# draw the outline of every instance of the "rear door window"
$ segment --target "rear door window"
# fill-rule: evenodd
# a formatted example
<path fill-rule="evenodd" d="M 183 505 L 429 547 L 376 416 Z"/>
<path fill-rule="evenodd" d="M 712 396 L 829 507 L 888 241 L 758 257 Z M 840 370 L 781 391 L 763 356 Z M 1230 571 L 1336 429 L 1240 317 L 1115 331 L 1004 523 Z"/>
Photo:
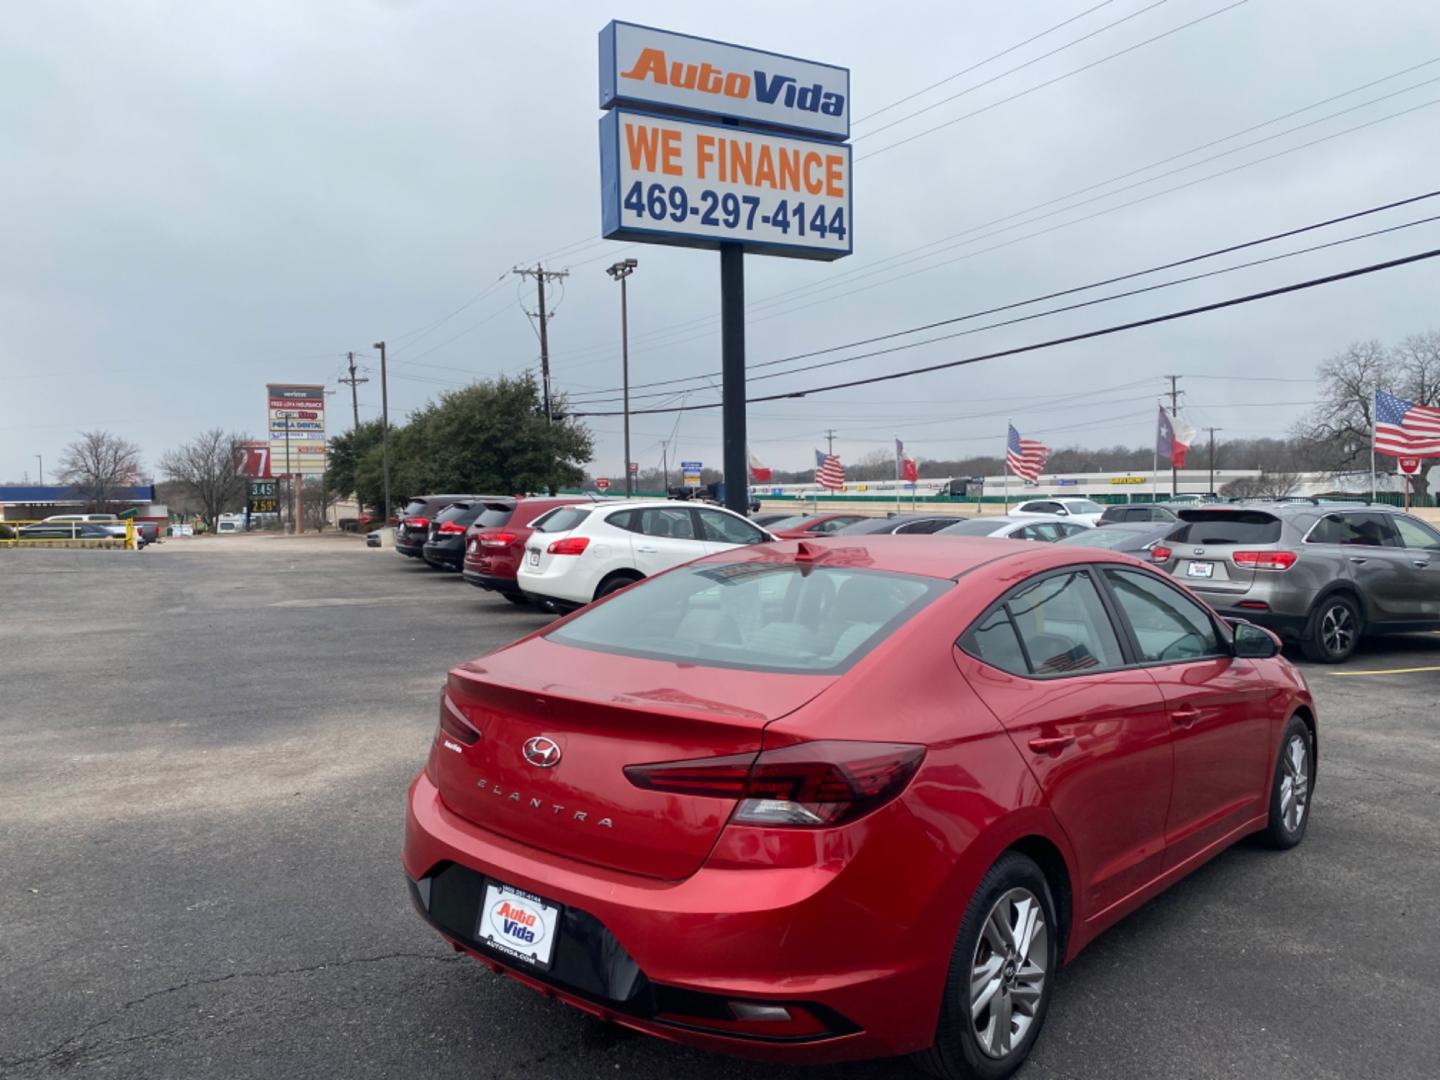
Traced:
<path fill-rule="evenodd" d="M 763 542 L 767 539 L 766 535 L 750 523 L 735 516 L 711 509 L 696 510 L 701 522 L 704 539 L 711 542 L 733 544 L 751 544 Z"/>
<path fill-rule="evenodd" d="M 696 539 L 694 521 L 689 508 L 647 508 L 641 512 L 639 532 L 652 537 L 691 540 Z"/>
<path fill-rule="evenodd" d="M 1178 662 L 1223 654 L 1220 640 L 1213 621 L 1199 605 L 1176 589 L 1148 574 L 1128 570 L 1107 568 L 1103 571 L 1118 603 L 1134 634 L 1142 659 L 1148 662 Z"/>
<path fill-rule="evenodd" d="M 1237 509 L 1233 510 L 1180 510 L 1179 517 L 1188 524 L 1181 542 L 1197 545 L 1262 545 L 1276 543 L 1281 537 L 1281 521 L 1273 515 L 1262 511 Z"/>
<path fill-rule="evenodd" d="M 1042 676 L 1096 672 L 1120 667 L 1124 661 L 1118 638 L 1092 578 L 1084 569 L 1049 575 L 1035 584 L 1022 586 L 998 608 L 966 634 L 961 645 L 972 655 L 1003 670 Z M 1010 638 L 1004 631 L 1008 623 L 1026 666 L 1019 671 Z"/>
<path fill-rule="evenodd" d="M 1349 546 L 1390 546 L 1396 544 L 1396 537 L 1384 515 L 1372 513 L 1332 513 L 1324 517 L 1314 527 L 1307 538 L 1308 543 L 1335 544 Z"/>

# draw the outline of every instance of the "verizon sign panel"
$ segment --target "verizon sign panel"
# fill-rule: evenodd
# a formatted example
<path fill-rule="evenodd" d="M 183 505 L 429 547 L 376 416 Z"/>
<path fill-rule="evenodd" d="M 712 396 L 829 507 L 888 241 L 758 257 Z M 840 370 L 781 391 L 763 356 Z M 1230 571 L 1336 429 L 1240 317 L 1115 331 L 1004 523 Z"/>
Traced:
<path fill-rule="evenodd" d="M 267 384 L 270 461 L 270 469 L 274 475 L 294 474 L 320 476 L 326 470 L 325 406 L 323 386 L 306 384 Z"/>
<path fill-rule="evenodd" d="M 758 253 L 828 260 L 848 255 L 852 249 L 849 146 L 729 126 L 614 110 L 601 119 L 602 234 L 608 238 L 713 248 L 732 242 Z"/>
<path fill-rule="evenodd" d="M 600 107 L 606 109 L 623 105 L 732 119 L 749 124 L 800 131 L 835 140 L 848 139 L 850 121 L 849 69 L 619 21 L 613 21 L 600 32 Z"/>

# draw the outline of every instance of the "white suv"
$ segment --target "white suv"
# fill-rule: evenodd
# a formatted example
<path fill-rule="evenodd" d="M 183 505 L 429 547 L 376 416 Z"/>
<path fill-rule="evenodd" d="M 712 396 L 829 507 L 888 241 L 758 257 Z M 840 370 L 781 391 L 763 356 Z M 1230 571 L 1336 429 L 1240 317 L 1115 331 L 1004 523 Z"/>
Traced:
<path fill-rule="evenodd" d="M 774 537 L 742 516 L 720 507 L 668 499 L 560 506 L 535 521 L 517 577 L 519 587 L 527 596 L 555 610 L 579 607 L 634 582 L 708 554 L 748 544 L 772 541 Z"/>
<path fill-rule="evenodd" d="M 1038 516 L 1052 517 L 1059 516 L 1091 526 L 1097 525 L 1105 508 L 1091 499 L 1068 497 L 1028 500 L 1009 512 L 1009 516 L 1015 517 Z"/>

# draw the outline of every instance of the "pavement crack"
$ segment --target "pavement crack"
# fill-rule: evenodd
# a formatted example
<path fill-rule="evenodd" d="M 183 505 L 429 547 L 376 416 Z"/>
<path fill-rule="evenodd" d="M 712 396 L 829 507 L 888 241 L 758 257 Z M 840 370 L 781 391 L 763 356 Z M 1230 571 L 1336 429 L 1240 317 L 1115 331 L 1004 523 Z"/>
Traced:
<path fill-rule="evenodd" d="M 59 1058 L 67 1062 L 83 1052 L 77 1045 L 88 1036 L 116 1022 L 132 1009 L 158 998 L 190 989 L 213 986 L 236 980 L 249 979 L 282 978 L 332 969 L 397 960 L 412 960 L 446 964 L 457 963 L 465 958 L 461 955 L 449 955 L 399 951 L 386 953 L 330 960 L 308 965 L 232 972 L 222 975 L 189 979 L 151 991 L 121 1003 L 112 1015 L 87 1025 L 46 1050 L 22 1057 L 0 1060 L 0 1071 Z"/>

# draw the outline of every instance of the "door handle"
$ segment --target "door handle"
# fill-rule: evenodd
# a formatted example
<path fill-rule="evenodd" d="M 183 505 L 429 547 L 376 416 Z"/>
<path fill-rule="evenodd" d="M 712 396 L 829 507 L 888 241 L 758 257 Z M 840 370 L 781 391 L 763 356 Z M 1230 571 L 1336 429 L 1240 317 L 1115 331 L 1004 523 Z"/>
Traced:
<path fill-rule="evenodd" d="M 1056 753 L 1075 742 L 1077 737 L 1073 734 L 1066 734 L 1056 736 L 1031 738 L 1028 742 L 1029 749 L 1037 753 Z"/>
<path fill-rule="evenodd" d="M 1200 710 L 1193 706 L 1182 706 L 1171 711 L 1172 721 L 1178 726 L 1187 728 L 1193 725 L 1200 717 Z"/>
<path fill-rule="evenodd" d="M 1349 556 L 1349 562 L 1356 564 L 1362 564 L 1368 561 L 1367 558 L 1358 556 Z"/>
<path fill-rule="evenodd" d="M 638 546 L 635 551 L 642 553 L 655 553 L 658 548 L 647 546 Z"/>
<path fill-rule="evenodd" d="M 1416 559 L 1418 560 L 1412 560 L 1413 565 L 1418 568 L 1428 568 L 1430 565 L 1430 560 L 1427 559 L 1423 560 Z"/>

